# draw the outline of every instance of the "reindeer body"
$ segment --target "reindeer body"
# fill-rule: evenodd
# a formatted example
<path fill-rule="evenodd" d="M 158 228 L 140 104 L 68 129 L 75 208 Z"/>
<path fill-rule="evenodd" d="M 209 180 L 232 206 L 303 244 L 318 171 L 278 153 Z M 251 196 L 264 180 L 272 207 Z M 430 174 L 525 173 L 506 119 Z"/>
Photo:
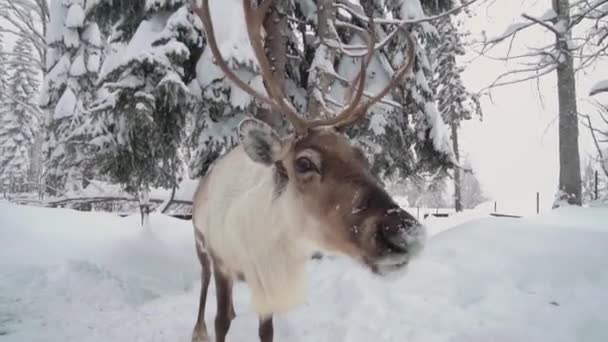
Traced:
<path fill-rule="evenodd" d="M 398 68 L 386 86 L 375 95 L 364 101 L 364 92 L 367 70 L 375 50 L 383 46 L 376 44 L 373 18 L 369 18 L 368 31 L 356 30 L 366 36 L 367 52 L 361 60 L 361 69 L 355 77 L 342 110 L 334 116 L 308 121 L 287 102 L 282 83 L 276 76 L 264 48 L 263 25 L 272 0 L 253 1 L 243 0 L 244 15 L 250 44 L 258 63 L 268 96 L 260 93 L 238 77 L 224 59 L 216 41 L 208 0 L 202 0 L 202 7 L 193 6 L 193 10 L 205 27 L 207 42 L 217 64 L 231 82 L 262 103 L 285 116 L 295 130 L 292 134 L 281 137 L 267 124 L 253 118 L 245 119 L 239 126 L 240 145 L 218 160 L 201 181 L 194 198 L 193 213 L 197 252 L 202 268 L 199 314 L 193 333 L 193 342 L 209 342 L 204 316 L 208 288 L 212 272 L 215 279 L 217 303 L 215 322 L 216 342 L 224 342 L 232 320 L 235 316 L 232 298 L 232 288 L 235 281 L 244 280 L 251 291 L 253 306 L 260 318 L 258 334 L 262 342 L 271 342 L 273 338 L 272 314 L 284 312 L 304 301 L 304 270 L 314 248 L 346 255 L 377 275 L 385 275 L 401 270 L 423 249 L 426 230 L 417 220 L 397 205 L 370 170 L 370 165 L 362 150 L 352 144 L 344 132 L 347 127 L 361 120 L 371 106 L 379 101 L 412 71 L 415 59 L 415 41 L 409 34 L 407 62 Z M 312 113 L 312 117 L 322 117 L 321 113 Z"/>
<path fill-rule="evenodd" d="M 244 278 L 251 290 L 253 304 L 258 314 L 264 316 L 278 312 L 283 312 L 302 302 L 304 285 L 303 278 L 305 264 L 312 252 L 306 232 L 315 230 L 313 226 L 318 225 L 317 221 L 300 208 L 297 197 L 290 185 L 278 190 L 273 168 L 252 161 L 245 153 L 242 146 L 238 146 L 215 164 L 206 177 L 200 184 L 194 199 L 198 205 L 193 209 L 193 219 L 195 228 L 199 233 L 196 243 L 216 261 L 222 273 L 232 279 Z M 202 234 L 205 241 L 199 241 Z"/>

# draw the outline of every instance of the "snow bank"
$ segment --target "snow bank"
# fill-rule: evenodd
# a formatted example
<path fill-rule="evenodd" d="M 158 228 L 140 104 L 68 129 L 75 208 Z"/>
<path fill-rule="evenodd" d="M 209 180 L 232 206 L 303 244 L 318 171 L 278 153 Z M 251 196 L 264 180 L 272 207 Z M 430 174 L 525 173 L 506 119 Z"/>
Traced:
<path fill-rule="evenodd" d="M 309 296 L 306 305 L 275 320 L 275 336 L 278 341 L 350 341 L 472 342 L 501 341 L 602 342 L 608 340 L 608 294 L 608 232 L 605 228 L 608 208 L 563 208 L 531 220 L 486 218 L 470 221 L 433 236 L 422 256 L 402 278 L 394 280 L 378 278 L 347 260 L 330 258 L 309 263 Z M 197 310 L 199 283 L 190 222 L 153 215 L 150 234 L 139 228 L 137 216 L 122 219 L 104 213 L 83 213 L 69 210 L 23 207 L 0 203 L 0 330 L 1 341 L 189 341 Z M 248 291 L 239 283 L 234 294 L 237 317 L 230 330 L 228 341 L 256 341 L 257 320 L 250 308 Z M 212 330 L 215 296 L 212 284 L 207 314 L 208 327 Z"/>
<path fill-rule="evenodd" d="M 151 232 L 145 233 L 139 225 L 139 217 L 134 216 L 122 219 L 108 213 L 84 213 L 70 210 L 24 207 L 0 203 L 0 240 L 3 246 L 0 252 L 0 335 L 3 341 L 89 341 L 106 340 L 111 337 L 121 340 L 125 337 L 118 327 L 121 321 L 143 318 L 138 309 L 140 305 L 165 296 L 178 295 L 190 290 L 199 277 L 190 224 L 163 216 L 152 215 Z"/>

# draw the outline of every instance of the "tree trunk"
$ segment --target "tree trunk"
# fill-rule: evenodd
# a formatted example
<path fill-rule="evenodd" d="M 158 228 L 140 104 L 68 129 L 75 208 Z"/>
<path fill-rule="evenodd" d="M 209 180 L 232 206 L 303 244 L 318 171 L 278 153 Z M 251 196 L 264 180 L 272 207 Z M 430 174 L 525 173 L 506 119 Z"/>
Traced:
<path fill-rule="evenodd" d="M 150 196 L 149 189 L 146 187 L 140 191 L 139 198 L 141 221 L 142 226 L 145 231 L 149 231 L 150 229 L 149 225 L 150 203 Z"/>
<path fill-rule="evenodd" d="M 333 81 L 333 76 L 329 74 L 333 70 L 322 70 L 319 66 L 334 65 L 335 51 L 327 46 L 320 43 L 315 52 L 308 80 L 308 102 L 307 113 L 311 118 L 329 115 L 324 110 L 324 102 L 323 95 L 327 93 Z M 332 0 L 318 0 L 318 27 L 317 36 L 320 41 L 331 39 L 332 40 L 338 41 L 338 37 L 335 36 L 335 31 L 330 28 L 336 17 L 336 10 Z"/>
<path fill-rule="evenodd" d="M 279 82 L 281 88 L 285 91 L 285 80 L 287 57 L 287 39 L 286 35 L 289 29 L 286 15 L 280 15 L 288 12 L 286 7 L 290 4 L 286 1 L 274 1 L 270 9 L 264 24 L 264 28 L 267 33 L 265 43 L 267 56 L 273 69 L 274 78 Z M 257 118 L 265 122 L 281 133 L 285 133 L 285 123 L 281 114 L 275 111 L 258 106 L 256 114 Z"/>
<path fill-rule="evenodd" d="M 557 49 L 562 53 L 557 70 L 559 113 L 559 162 L 560 166 L 559 179 L 559 189 L 558 202 L 565 201 L 573 205 L 581 205 L 581 176 L 578 137 L 578 115 L 576 97 L 576 84 L 573 59 L 572 55 L 568 50 L 568 43 L 571 38 L 571 30 L 556 36 Z M 569 0 L 553 0 L 553 8 L 558 15 L 558 20 L 563 26 L 568 27 L 570 23 Z"/>
<path fill-rule="evenodd" d="M 462 199 L 462 190 L 461 171 L 459 167 L 455 167 L 454 170 L 454 206 L 456 212 L 463 212 Z M 453 121 L 450 126 L 451 126 L 451 139 L 452 139 L 455 158 L 457 163 L 460 164 L 459 148 L 458 135 L 458 125 Z"/>

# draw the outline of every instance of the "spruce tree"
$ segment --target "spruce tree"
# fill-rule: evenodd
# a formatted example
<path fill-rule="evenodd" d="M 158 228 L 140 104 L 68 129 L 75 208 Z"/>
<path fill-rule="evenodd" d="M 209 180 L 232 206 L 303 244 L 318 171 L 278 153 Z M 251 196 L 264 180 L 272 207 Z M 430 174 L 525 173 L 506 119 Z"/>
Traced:
<path fill-rule="evenodd" d="M 34 67 L 25 61 L 32 52 L 32 48 L 28 41 L 20 38 L 16 43 L 12 52 L 13 57 L 9 64 L 14 66 L 13 71 L 5 82 L 5 87 L 3 99 L 2 115 L 0 119 L 0 170 L 1 184 L 8 185 L 12 191 L 23 190 L 22 184 L 26 182 L 30 163 L 30 155 L 35 133 L 38 125 L 38 109 L 35 102 L 38 84 Z M 4 72 L 4 77 L 8 73 Z"/>
<path fill-rule="evenodd" d="M 429 84 L 432 74 L 425 49 L 425 37 L 434 33 L 434 28 L 429 22 L 400 28 L 386 46 L 376 53 L 370 65 L 367 76 L 366 94 L 373 95 L 388 82 L 398 67 L 407 62 L 405 52 L 409 49 L 407 35 L 413 35 L 416 41 L 416 57 L 413 75 L 402 83 L 379 103 L 371 107 L 361 124 L 350 129 L 348 133 L 367 153 L 372 163 L 372 171 L 382 179 L 395 180 L 443 169 L 451 164 L 451 146 L 447 129 L 437 110 Z M 381 19 L 404 19 L 419 18 L 424 15 L 418 2 L 365 0 L 360 2 L 362 10 L 366 15 Z M 360 58 L 354 58 L 344 54 L 336 54 L 336 60 L 329 62 L 336 65 L 336 71 L 342 78 L 334 81 L 326 101 L 330 104 L 342 102 L 346 90 L 351 84 L 343 79 L 352 80 L 359 69 Z M 362 36 L 344 29 L 337 30 L 341 39 L 350 45 L 364 45 L 365 41 Z M 394 25 L 376 24 L 377 41 L 381 41 L 398 28 Z M 365 27 L 368 23 L 355 16 L 346 17 L 338 14 L 337 19 Z"/>
<path fill-rule="evenodd" d="M 90 11 L 110 34 L 110 50 L 102 66 L 100 75 L 101 95 L 95 105 L 94 119 L 96 132 L 91 144 L 96 145 L 95 162 L 101 173 L 108 176 L 113 182 L 121 184 L 125 190 L 139 198 L 145 226 L 150 209 L 149 192 L 152 187 L 170 188 L 176 185 L 182 166 L 180 155 L 187 116 L 191 113 L 190 91 L 186 83 L 192 78 L 191 52 L 199 44 L 200 32 L 192 21 L 193 17 L 189 10 L 188 1 L 101 1 Z"/>
<path fill-rule="evenodd" d="M 102 38 L 97 24 L 86 14 L 83 1 L 79 0 L 53 1 L 50 7 L 50 20 L 47 39 L 49 46 L 47 54 L 47 67 L 49 71 L 46 77 L 41 94 L 40 103 L 46 114 L 46 125 L 47 135 L 45 140 L 46 170 L 45 180 L 50 189 L 78 191 L 87 184 L 88 180 L 94 176 L 90 159 L 92 150 L 89 144 L 91 137 L 90 123 L 92 119 L 89 109 L 94 99 L 95 85 L 102 57 Z"/>
<path fill-rule="evenodd" d="M 458 132 L 462 121 L 470 120 L 475 116 L 481 118 L 481 109 L 478 97 L 467 90 L 463 82 L 461 75 L 464 69 L 458 62 L 457 58 L 465 53 L 462 41 L 463 34 L 458 26 L 454 24 L 456 17 L 447 16 L 438 20 L 437 25 L 438 34 L 441 39 L 436 41 L 431 50 L 436 57 L 433 64 L 434 76 L 431 85 L 436 94 L 438 108 L 444 120 L 450 127 L 451 137 L 456 161 L 460 163 L 460 148 Z M 454 194 L 454 204 L 456 211 L 463 211 L 461 183 L 462 179 L 461 169 L 456 167 L 453 172 L 455 189 Z"/>

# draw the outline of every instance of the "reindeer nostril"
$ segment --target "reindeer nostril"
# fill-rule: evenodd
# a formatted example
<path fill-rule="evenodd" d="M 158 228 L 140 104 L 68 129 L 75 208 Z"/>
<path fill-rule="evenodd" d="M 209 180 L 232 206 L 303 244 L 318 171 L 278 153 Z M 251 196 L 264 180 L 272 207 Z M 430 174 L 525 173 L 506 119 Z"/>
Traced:
<path fill-rule="evenodd" d="M 408 244 L 406 236 L 402 233 L 400 229 L 396 229 L 392 227 L 388 226 L 382 226 L 380 235 L 384 244 L 391 250 L 398 253 L 408 253 Z"/>

